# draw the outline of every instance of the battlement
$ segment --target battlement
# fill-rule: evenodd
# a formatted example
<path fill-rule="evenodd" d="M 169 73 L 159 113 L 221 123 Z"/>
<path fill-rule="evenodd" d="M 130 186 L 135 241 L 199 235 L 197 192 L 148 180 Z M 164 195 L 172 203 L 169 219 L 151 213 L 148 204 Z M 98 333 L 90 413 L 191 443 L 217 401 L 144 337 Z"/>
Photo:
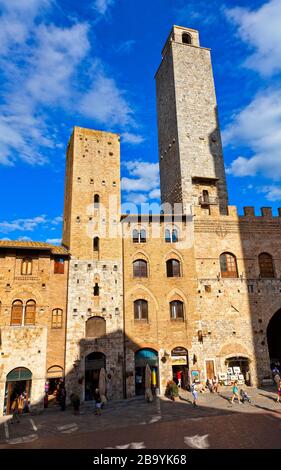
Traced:
<path fill-rule="evenodd" d="M 218 205 L 210 205 L 208 211 L 202 210 L 201 206 L 194 206 L 194 216 L 198 217 L 207 218 L 221 218 L 225 219 L 232 218 L 238 219 L 242 221 L 251 220 L 271 220 L 269 219 L 278 220 L 281 218 L 281 208 L 278 208 L 278 216 L 273 215 L 272 211 L 272 207 L 261 207 L 260 211 L 260 215 L 256 215 L 254 206 L 245 206 L 243 209 L 243 215 L 239 215 L 236 206 L 227 206 L 227 215 L 220 214 L 220 209 Z"/>

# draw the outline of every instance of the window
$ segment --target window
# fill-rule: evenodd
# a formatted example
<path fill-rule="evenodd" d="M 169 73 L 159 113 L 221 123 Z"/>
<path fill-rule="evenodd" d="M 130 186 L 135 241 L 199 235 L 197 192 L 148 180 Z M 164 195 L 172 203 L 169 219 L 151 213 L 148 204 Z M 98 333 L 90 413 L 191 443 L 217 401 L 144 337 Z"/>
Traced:
<path fill-rule="evenodd" d="M 99 195 L 97 194 L 95 194 L 94 197 L 94 207 L 97 208 L 99 207 L 100 199 Z"/>
<path fill-rule="evenodd" d="M 132 236 L 133 240 L 133 243 L 145 243 L 146 241 L 146 230 L 142 229 L 139 232 L 136 228 L 135 230 L 134 228 Z"/>
<path fill-rule="evenodd" d="M 95 251 L 99 251 L 99 237 L 94 237 L 93 242 L 93 250 Z"/>
<path fill-rule="evenodd" d="M 26 258 L 22 260 L 21 270 L 21 274 L 24 275 L 31 275 L 32 273 L 32 259 L 30 258 Z"/>
<path fill-rule="evenodd" d="M 274 270 L 273 259 L 271 255 L 267 253 L 261 253 L 258 258 L 259 262 L 260 276 L 262 278 L 274 278 L 275 276 Z"/>
<path fill-rule="evenodd" d="M 33 300 L 29 300 L 26 304 L 25 308 L 24 323 L 26 325 L 34 325 L 35 323 L 36 306 L 36 302 Z"/>
<path fill-rule="evenodd" d="M 23 305 L 22 301 L 18 300 L 17 300 L 12 303 L 11 321 L 11 325 L 14 326 L 20 326 L 22 325 L 23 317 Z"/>
<path fill-rule="evenodd" d="M 134 302 L 134 316 L 135 320 L 147 320 L 148 318 L 148 302 L 145 300 L 139 299 L 135 301 Z"/>
<path fill-rule="evenodd" d="M 182 36 L 182 42 L 185 44 L 192 44 L 192 40 L 191 35 L 187 33 L 183 33 Z"/>
<path fill-rule="evenodd" d="M 233 254 L 229 253 L 224 253 L 220 255 L 220 260 L 221 276 L 224 278 L 237 278 L 238 274 L 236 258 Z"/>
<path fill-rule="evenodd" d="M 56 329 L 57 328 L 62 328 L 63 314 L 63 310 L 57 308 L 52 311 L 52 325 L 51 323 L 52 328 Z"/>
<path fill-rule="evenodd" d="M 175 301 L 170 302 L 170 316 L 172 320 L 181 319 L 183 320 L 184 318 L 183 306 L 183 302 L 177 300 Z"/>
<path fill-rule="evenodd" d="M 178 242 L 178 230 L 174 228 L 175 229 L 169 230 L 171 229 L 166 229 L 165 232 L 165 242 L 168 243 L 174 243 Z"/>
<path fill-rule="evenodd" d="M 57 274 L 64 274 L 64 259 L 62 258 L 56 258 L 54 261 L 54 273 Z"/>
<path fill-rule="evenodd" d="M 209 194 L 207 190 L 203 190 L 202 194 L 203 196 L 203 201 L 205 204 L 209 204 Z"/>
<path fill-rule="evenodd" d="M 147 262 L 144 260 L 143 260 L 140 259 L 133 262 L 133 276 L 136 277 L 146 277 L 148 276 L 147 267 Z"/>
<path fill-rule="evenodd" d="M 174 259 L 170 259 L 166 261 L 167 277 L 179 277 L 181 276 L 180 267 L 180 263 L 178 260 Z"/>
<path fill-rule="evenodd" d="M 94 296 L 99 296 L 99 284 L 97 283 L 95 283 L 94 288 Z"/>

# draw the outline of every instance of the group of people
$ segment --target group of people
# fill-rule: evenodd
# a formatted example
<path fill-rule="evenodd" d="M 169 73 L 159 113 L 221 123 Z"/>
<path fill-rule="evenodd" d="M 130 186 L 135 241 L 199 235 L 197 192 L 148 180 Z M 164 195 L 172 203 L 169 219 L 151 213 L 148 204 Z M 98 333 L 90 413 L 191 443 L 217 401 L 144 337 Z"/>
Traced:
<path fill-rule="evenodd" d="M 19 394 L 17 393 L 12 401 L 11 409 L 13 417 L 12 422 L 20 422 L 20 417 L 24 412 L 28 412 L 28 404 L 27 397 L 25 392 L 23 392 Z"/>
<path fill-rule="evenodd" d="M 241 388 L 239 393 L 238 385 L 238 381 L 234 381 L 232 389 L 232 396 L 230 400 L 233 405 L 235 399 L 237 399 L 239 404 L 247 403 L 251 403 L 250 398 L 246 391 Z M 190 389 L 193 399 L 193 406 L 197 406 L 198 395 L 198 391 L 204 394 L 204 388 L 200 382 L 199 383 L 194 380 L 192 384 Z M 213 379 L 207 379 L 205 389 L 208 389 L 212 393 L 217 392 L 218 394 L 219 388 L 219 382 L 215 376 Z M 281 395 L 281 379 L 280 381 L 280 397 Z M 279 399 L 279 393 L 278 396 Z"/>

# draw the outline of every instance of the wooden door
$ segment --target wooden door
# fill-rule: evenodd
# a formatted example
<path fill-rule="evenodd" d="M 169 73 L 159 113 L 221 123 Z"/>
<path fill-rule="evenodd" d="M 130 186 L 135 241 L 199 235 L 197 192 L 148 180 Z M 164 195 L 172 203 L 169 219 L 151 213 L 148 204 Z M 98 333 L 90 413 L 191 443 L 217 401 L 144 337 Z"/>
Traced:
<path fill-rule="evenodd" d="M 206 375 L 208 379 L 210 379 L 214 378 L 215 373 L 214 372 L 214 362 L 213 360 L 210 360 L 206 361 Z"/>

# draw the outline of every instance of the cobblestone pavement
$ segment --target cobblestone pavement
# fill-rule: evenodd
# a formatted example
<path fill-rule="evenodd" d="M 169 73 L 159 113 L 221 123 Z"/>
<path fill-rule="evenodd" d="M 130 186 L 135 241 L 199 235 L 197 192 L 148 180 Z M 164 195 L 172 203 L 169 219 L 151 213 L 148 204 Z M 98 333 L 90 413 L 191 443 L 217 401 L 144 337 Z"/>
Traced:
<path fill-rule="evenodd" d="M 181 448 L 185 446 L 197 447 L 230 448 L 237 445 L 248 448 L 256 448 L 261 446 L 265 448 L 281 448 L 281 403 L 276 403 L 276 393 L 269 389 L 262 389 L 247 388 L 252 404 L 230 404 L 231 390 L 225 388 L 218 394 L 199 394 L 198 407 L 193 407 L 190 392 L 181 391 L 179 400 L 174 402 L 162 397 L 156 398 L 152 404 L 147 404 L 142 397 L 108 403 L 100 416 L 93 415 L 92 402 L 82 405 L 80 415 L 73 415 L 71 408 L 63 412 L 58 408 L 48 409 L 37 415 L 28 414 L 22 417 L 20 423 L 11 424 L 11 417 L 0 418 L 0 449 L 19 448 L 102 448 L 126 445 L 134 440 L 138 445 L 150 448 Z M 198 441 L 197 445 L 192 440 L 195 436 Z M 173 435 L 171 429 L 175 430 Z"/>

